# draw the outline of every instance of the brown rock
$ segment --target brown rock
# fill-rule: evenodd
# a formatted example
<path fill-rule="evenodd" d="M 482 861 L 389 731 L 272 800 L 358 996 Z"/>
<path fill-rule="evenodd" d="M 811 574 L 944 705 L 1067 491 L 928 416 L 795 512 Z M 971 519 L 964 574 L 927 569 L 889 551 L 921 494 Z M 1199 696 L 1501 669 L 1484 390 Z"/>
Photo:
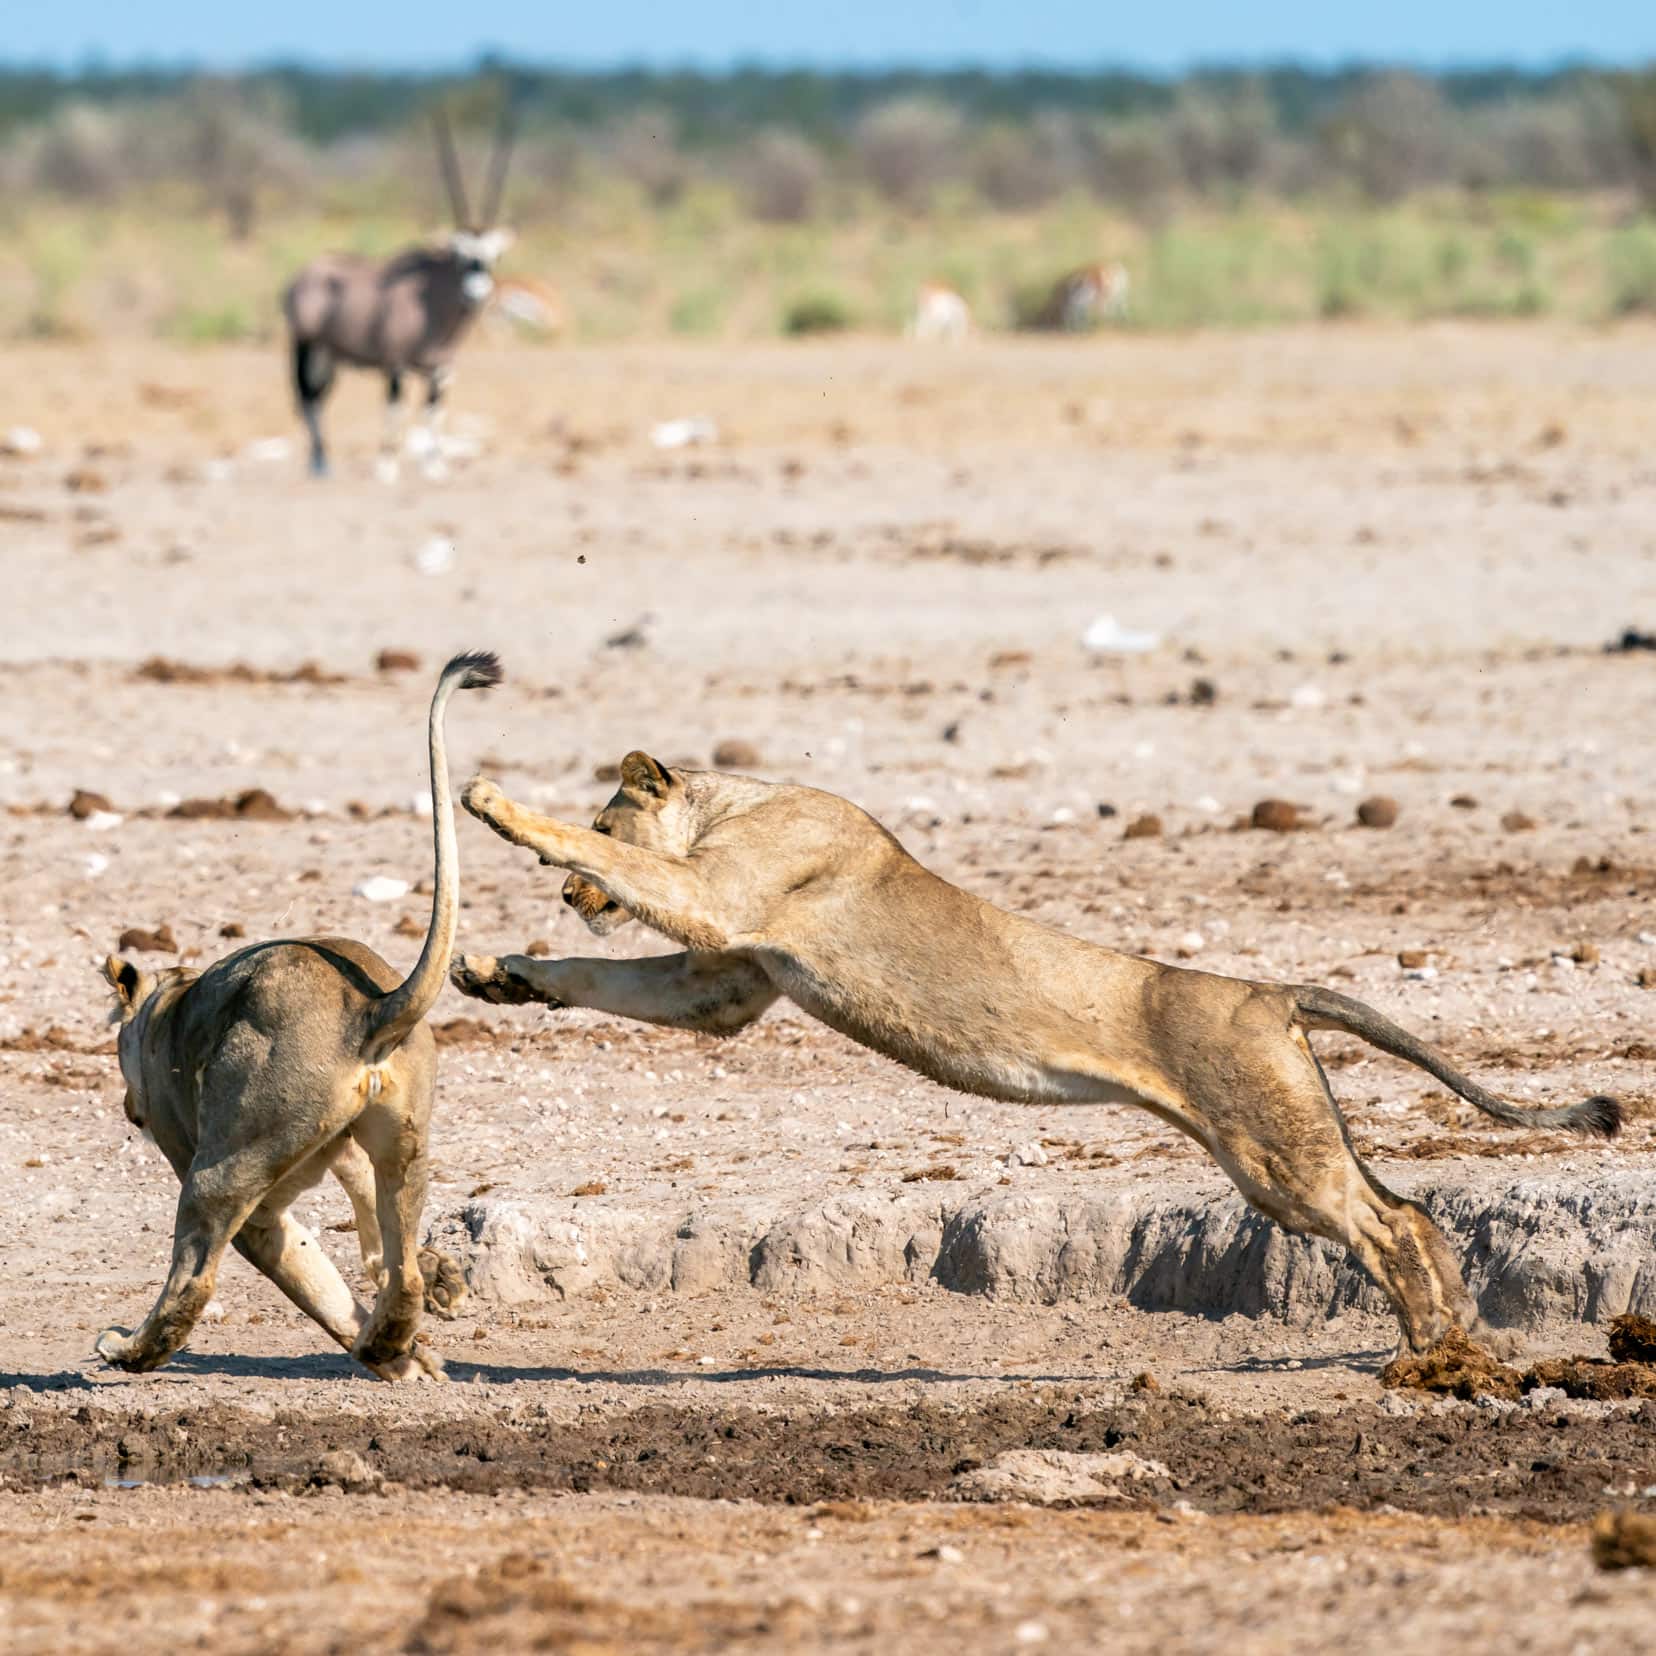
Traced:
<path fill-rule="evenodd" d="M 593 780 L 602 783 L 611 783 L 620 781 L 620 768 L 618 764 L 611 762 L 604 762 L 594 767 L 593 774 Z"/>
<path fill-rule="evenodd" d="M 1641 968 L 1636 977 L 1635 981 L 1638 987 L 1656 988 L 1656 968 Z"/>
<path fill-rule="evenodd" d="M 1424 967 L 1430 962 L 1430 951 L 1415 949 L 1400 950 L 1397 956 L 1398 965 L 1407 969 L 1416 969 Z"/>
<path fill-rule="evenodd" d="M 1592 1536 L 1592 1552 L 1595 1565 L 1604 1570 L 1656 1566 L 1656 1516 L 1626 1511 L 1601 1513 L 1594 1520 Z"/>
<path fill-rule="evenodd" d="M 1269 798 L 1257 802 L 1252 810 L 1250 822 L 1253 829 L 1277 832 L 1292 831 L 1302 826 L 1300 808 L 1293 803 L 1279 799 Z"/>
<path fill-rule="evenodd" d="M 1393 797 L 1376 795 L 1363 800 L 1356 809 L 1357 820 L 1362 826 L 1377 829 L 1388 829 L 1394 825 L 1398 817 L 1399 808 Z"/>
<path fill-rule="evenodd" d="M 570 1194 L 577 1197 L 584 1196 L 601 1195 L 606 1193 L 608 1187 L 603 1181 L 592 1180 L 579 1185 Z"/>
<path fill-rule="evenodd" d="M 549 957 L 553 951 L 553 945 L 547 939 L 534 939 L 524 946 L 524 954 L 534 958 L 542 958 Z"/>
<path fill-rule="evenodd" d="M 713 751 L 712 762 L 715 769 L 724 770 L 742 770 L 754 768 L 761 764 L 761 757 L 755 745 L 740 738 L 728 738 L 719 742 Z"/>
<path fill-rule="evenodd" d="M 1601 956 L 1599 948 L 1593 943 L 1584 940 L 1578 942 L 1570 952 L 1570 958 L 1578 964 L 1590 965 L 1599 963 Z"/>
<path fill-rule="evenodd" d="M 218 934 L 221 939 L 231 940 L 243 938 L 246 934 L 245 928 L 240 922 L 228 921 L 219 927 Z"/>
<path fill-rule="evenodd" d="M 410 914 L 402 914 L 392 928 L 395 934 L 407 937 L 421 937 L 425 935 L 427 926 Z"/>
<path fill-rule="evenodd" d="M 419 656 L 412 651 L 394 648 L 380 649 L 376 658 L 376 669 L 382 673 L 418 670 L 421 664 Z"/>
<path fill-rule="evenodd" d="M 1509 832 L 1531 831 L 1537 826 L 1536 821 L 1524 812 L 1516 809 L 1504 814 L 1501 819 L 1501 827 Z"/>
<path fill-rule="evenodd" d="M 67 809 L 73 819 L 84 820 L 97 813 L 114 813 L 114 807 L 105 795 L 91 790 L 77 789 L 73 795 Z"/>
<path fill-rule="evenodd" d="M 1164 833 L 1162 820 L 1156 814 L 1144 814 L 1130 821 L 1125 827 L 1123 833 L 1124 840 L 1159 837 Z"/>
<path fill-rule="evenodd" d="M 293 813 L 280 806 L 272 794 L 265 789 L 256 787 L 242 792 L 234 800 L 234 813 L 240 820 L 283 821 L 291 820 Z"/>
<path fill-rule="evenodd" d="M 1160 1384 L 1152 1373 L 1148 1371 L 1143 1371 L 1136 1375 L 1130 1385 L 1130 1390 L 1136 1393 L 1158 1393 L 1161 1389 Z"/>
<path fill-rule="evenodd" d="M 1475 796 L 1464 793 L 1453 795 L 1449 802 L 1453 808 L 1464 810 L 1472 810 L 1478 808 L 1478 801 Z"/>
<path fill-rule="evenodd" d="M 234 808 L 230 800 L 194 797 L 182 800 L 168 811 L 167 816 L 172 819 L 191 820 L 220 819 L 234 816 Z"/>
<path fill-rule="evenodd" d="M 109 485 L 106 476 L 92 468 L 78 465 L 65 475 L 64 485 L 67 490 L 76 493 L 101 493 L 107 491 Z"/>
<path fill-rule="evenodd" d="M 1213 680 L 1205 677 L 1198 677 L 1192 681 L 1189 692 L 1189 699 L 1192 705 L 1209 706 L 1216 704 L 1219 694 L 1217 685 Z"/>
<path fill-rule="evenodd" d="M 134 927 L 128 928 L 121 933 L 118 942 L 118 949 L 124 951 L 178 953 L 178 945 L 169 923 L 163 923 L 152 931 Z"/>

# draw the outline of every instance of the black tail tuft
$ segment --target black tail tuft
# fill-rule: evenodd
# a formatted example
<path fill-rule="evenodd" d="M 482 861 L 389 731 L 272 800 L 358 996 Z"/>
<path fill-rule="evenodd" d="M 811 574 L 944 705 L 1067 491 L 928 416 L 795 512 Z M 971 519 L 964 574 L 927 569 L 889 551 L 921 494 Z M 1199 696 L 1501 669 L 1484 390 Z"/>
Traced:
<path fill-rule="evenodd" d="M 503 681 L 504 673 L 497 655 L 491 651 L 470 651 L 457 654 L 445 665 L 442 676 L 447 677 L 457 672 L 464 672 L 459 688 L 464 689 L 487 689 L 497 686 Z"/>
<path fill-rule="evenodd" d="M 1586 1100 L 1572 1112 L 1572 1125 L 1576 1130 L 1597 1135 L 1607 1139 L 1616 1137 L 1622 1127 L 1624 1116 L 1623 1108 L 1617 1099 L 1604 1095 L 1596 1095 Z"/>

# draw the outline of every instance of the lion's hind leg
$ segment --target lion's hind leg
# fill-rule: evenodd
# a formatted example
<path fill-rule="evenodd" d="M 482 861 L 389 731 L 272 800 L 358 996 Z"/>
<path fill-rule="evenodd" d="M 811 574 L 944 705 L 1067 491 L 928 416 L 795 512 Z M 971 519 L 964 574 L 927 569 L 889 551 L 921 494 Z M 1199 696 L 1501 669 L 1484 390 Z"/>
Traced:
<path fill-rule="evenodd" d="M 1385 1293 L 1399 1319 L 1405 1344 L 1414 1351 L 1425 1350 L 1453 1326 L 1472 1327 L 1477 1313 L 1449 1244 L 1422 1207 L 1387 1190 L 1358 1160 L 1319 1065 L 1301 1035 L 1276 1033 L 1258 1036 L 1257 1062 L 1227 1064 L 1224 1095 L 1191 1100 L 1210 1132 L 1213 1153 L 1251 1204 L 1291 1230 L 1322 1236 L 1344 1245 Z M 1251 1077 L 1245 1095 L 1232 1090 L 1238 1073 Z"/>
<path fill-rule="evenodd" d="M 418 1230 L 428 1179 L 428 1156 L 423 1129 L 418 1131 L 400 1106 L 398 1093 L 382 1094 L 354 1121 L 351 1131 L 373 1164 L 377 1213 L 384 1246 L 385 1274 L 371 1314 L 357 1335 L 351 1351 L 361 1362 L 376 1369 L 410 1354 L 426 1301 L 426 1281 L 421 1269 Z"/>

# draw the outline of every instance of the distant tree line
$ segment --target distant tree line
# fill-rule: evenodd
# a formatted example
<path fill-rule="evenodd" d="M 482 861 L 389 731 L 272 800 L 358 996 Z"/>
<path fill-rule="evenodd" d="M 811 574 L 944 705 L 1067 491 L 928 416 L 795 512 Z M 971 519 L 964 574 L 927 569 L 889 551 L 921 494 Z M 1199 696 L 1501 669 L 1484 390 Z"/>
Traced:
<path fill-rule="evenodd" d="M 863 190 L 916 213 L 954 195 L 1021 212 L 1076 191 L 1149 216 L 1186 200 L 1347 193 L 1382 202 L 1426 188 L 1630 191 L 1656 206 L 1656 69 L 1618 72 L 1572 67 L 1541 73 L 1502 68 L 1434 74 L 1362 66 L 1324 71 L 1288 65 L 1256 71 L 1212 69 L 1174 81 L 1121 72 L 987 71 L 844 73 L 766 70 L 572 73 L 486 58 L 466 75 L 369 74 L 276 64 L 233 79 L 163 69 L 52 71 L 0 68 L 0 189 L 96 201 L 159 184 L 187 184 L 245 234 L 262 198 L 307 196 L 342 182 L 370 180 L 390 191 L 425 188 L 423 170 L 405 166 L 423 116 L 442 98 L 478 144 L 505 100 L 521 124 L 520 180 L 550 199 L 609 178 L 626 180 L 656 206 L 669 205 L 699 181 L 735 187 L 760 219 L 806 221 Z"/>

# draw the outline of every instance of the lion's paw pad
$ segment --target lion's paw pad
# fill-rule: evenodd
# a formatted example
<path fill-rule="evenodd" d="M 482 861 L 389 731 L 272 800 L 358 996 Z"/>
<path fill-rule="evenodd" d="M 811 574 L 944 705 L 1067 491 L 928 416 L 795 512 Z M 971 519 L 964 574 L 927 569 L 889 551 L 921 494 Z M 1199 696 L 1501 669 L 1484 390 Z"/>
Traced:
<path fill-rule="evenodd" d="M 442 1319 L 452 1319 L 468 1296 L 469 1291 L 462 1268 L 453 1257 L 436 1248 L 423 1248 L 418 1255 L 418 1264 L 425 1283 L 424 1303 L 427 1312 Z"/>

